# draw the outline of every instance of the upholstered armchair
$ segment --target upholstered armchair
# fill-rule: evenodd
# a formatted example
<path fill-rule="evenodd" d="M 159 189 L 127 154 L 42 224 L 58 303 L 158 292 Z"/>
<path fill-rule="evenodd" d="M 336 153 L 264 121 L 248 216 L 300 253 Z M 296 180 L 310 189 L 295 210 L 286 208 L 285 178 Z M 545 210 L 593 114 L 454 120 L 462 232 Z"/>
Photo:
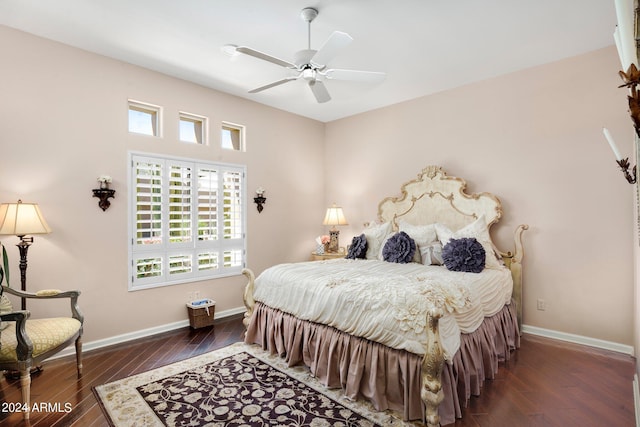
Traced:
<path fill-rule="evenodd" d="M 79 291 L 65 291 L 49 290 L 36 293 L 29 293 L 2 286 L 5 293 L 28 299 L 45 299 L 70 298 L 71 317 L 64 317 L 31 319 L 29 310 L 12 310 L 9 299 L 4 297 L 0 300 L 0 363 L 0 370 L 10 370 L 19 372 L 23 403 L 24 413 L 24 419 L 29 419 L 31 373 L 31 369 L 53 355 L 59 352 L 75 341 L 78 377 L 82 375 L 82 347 L 83 317 L 78 306 Z"/>

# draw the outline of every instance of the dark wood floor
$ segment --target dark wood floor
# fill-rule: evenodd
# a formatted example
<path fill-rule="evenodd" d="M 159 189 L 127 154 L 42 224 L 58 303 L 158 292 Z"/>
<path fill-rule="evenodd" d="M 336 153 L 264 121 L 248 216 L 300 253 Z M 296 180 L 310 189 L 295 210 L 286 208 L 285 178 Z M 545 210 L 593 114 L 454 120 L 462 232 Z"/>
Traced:
<path fill-rule="evenodd" d="M 481 396 L 472 398 L 463 418 L 450 426 L 489 426 L 493 427 L 546 426 L 599 426 L 635 426 L 632 385 L 634 362 L 632 357 L 531 336 L 523 335 L 521 347 L 507 364 L 501 367 L 495 380 L 486 382 Z M 107 422 L 92 392 L 92 387 L 216 349 L 241 340 L 243 330 L 240 318 L 219 322 L 212 328 L 193 330 L 186 328 L 125 344 L 85 353 L 82 379 L 77 380 L 74 360 L 67 358 L 46 363 L 43 372 L 34 376 L 32 384 L 32 402 L 45 403 L 50 408 L 40 413 L 32 413 L 30 423 L 23 422 L 21 414 L 0 412 L 0 426 L 108 426 Z M 18 381 L 2 379 L 0 383 L 0 405 L 21 402 Z M 65 413 L 65 405 L 71 409 Z"/>

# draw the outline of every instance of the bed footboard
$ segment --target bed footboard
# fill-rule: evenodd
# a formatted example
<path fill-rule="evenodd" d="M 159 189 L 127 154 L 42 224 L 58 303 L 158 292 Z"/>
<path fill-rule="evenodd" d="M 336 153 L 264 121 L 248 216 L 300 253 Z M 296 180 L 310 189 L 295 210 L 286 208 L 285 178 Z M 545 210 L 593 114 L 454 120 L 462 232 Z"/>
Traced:
<path fill-rule="evenodd" d="M 245 328 L 245 335 L 255 306 L 255 301 L 253 297 L 254 292 L 255 280 L 255 276 L 251 269 L 244 268 L 241 273 L 246 276 L 248 280 L 247 284 L 244 291 L 243 298 L 246 309 L 243 320 L 243 324 Z"/>
<path fill-rule="evenodd" d="M 442 310 L 437 309 L 429 312 L 427 315 L 427 342 L 425 348 L 426 353 L 423 359 L 421 376 L 422 376 L 421 398 L 425 406 L 425 420 L 428 427 L 436 427 L 440 426 L 440 420 L 438 408 L 444 398 L 444 394 L 442 388 L 442 373 L 444 362 L 444 355 L 440 339 L 438 323 L 443 314 Z"/>
<path fill-rule="evenodd" d="M 524 251 L 522 239 L 522 233 L 530 227 L 525 224 L 521 224 L 516 229 L 514 236 L 514 252 L 501 253 L 506 266 L 510 269 L 513 281 L 513 288 L 512 297 L 516 304 L 518 325 L 519 329 L 522 330 L 523 296 L 522 264 L 522 260 L 524 256 Z"/>

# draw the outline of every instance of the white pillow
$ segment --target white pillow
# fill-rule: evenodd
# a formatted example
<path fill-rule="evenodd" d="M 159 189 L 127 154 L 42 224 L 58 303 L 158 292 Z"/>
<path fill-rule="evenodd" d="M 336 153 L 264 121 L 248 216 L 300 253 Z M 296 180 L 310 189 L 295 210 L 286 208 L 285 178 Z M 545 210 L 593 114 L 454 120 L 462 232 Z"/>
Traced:
<path fill-rule="evenodd" d="M 386 222 L 382 224 L 375 224 L 368 227 L 363 232 L 367 240 L 367 248 L 366 259 L 378 259 L 381 252 L 382 246 L 388 236 L 392 230 L 391 222 Z"/>
<path fill-rule="evenodd" d="M 436 230 L 438 238 L 444 247 L 451 239 L 465 238 L 474 238 L 482 245 L 485 250 L 486 256 L 485 263 L 485 267 L 490 268 L 500 268 L 502 265 L 496 256 L 484 215 L 481 215 L 477 220 L 470 224 L 455 232 L 451 231 L 448 227 L 442 224 L 436 224 Z"/>
<path fill-rule="evenodd" d="M 422 264 L 427 265 L 443 265 L 444 263 L 442 256 L 442 252 L 443 246 L 439 241 L 437 241 L 425 246 L 420 246 L 420 250 L 421 260 Z"/>
<path fill-rule="evenodd" d="M 423 225 L 414 225 L 402 220 L 398 221 L 399 231 L 403 231 L 409 235 L 415 242 L 417 247 L 413 262 L 422 263 L 426 265 L 433 265 L 431 264 L 442 265 L 437 263 L 437 254 L 435 257 L 435 249 L 432 244 L 438 243 L 440 247 L 440 260 L 441 258 L 441 247 L 438 241 L 435 224 Z"/>

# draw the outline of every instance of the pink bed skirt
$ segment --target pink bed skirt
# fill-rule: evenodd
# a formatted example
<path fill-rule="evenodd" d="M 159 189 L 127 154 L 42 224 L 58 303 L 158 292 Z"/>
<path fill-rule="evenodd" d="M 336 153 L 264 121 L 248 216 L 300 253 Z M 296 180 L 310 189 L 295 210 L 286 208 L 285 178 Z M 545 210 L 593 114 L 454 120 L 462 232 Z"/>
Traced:
<path fill-rule="evenodd" d="M 256 302 L 256 307 L 247 331 L 245 342 L 258 344 L 273 354 L 278 354 L 286 360 L 290 366 L 305 364 L 318 379 L 330 388 L 342 388 L 346 396 L 353 399 L 364 398 L 372 402 L 377 410 L 393 410 L 402 415 L 405 420 L 424 420 L 424 409 L 420 397 L 420 377 L 422 357 L 405 351 L 393 349 L 365 339 L 352 336 L 328 326 L 300 320 L 289 314 L 268 307 Z M 515 305 L 507 305 L 495 316 L 486 319 L 474 333 L 462 335 L 461 345 L 452 362 L 445 364 L 442 376 L 442 384 L 445 397 L 439 408 L 441 425 L 449 424 L 461 417 L 471 395 L 479 395 L 484 380 L 493 379 L 498 369 L 498 362 L 509 359 L 511 351 L 519 346 L 520 342 Z"/>

